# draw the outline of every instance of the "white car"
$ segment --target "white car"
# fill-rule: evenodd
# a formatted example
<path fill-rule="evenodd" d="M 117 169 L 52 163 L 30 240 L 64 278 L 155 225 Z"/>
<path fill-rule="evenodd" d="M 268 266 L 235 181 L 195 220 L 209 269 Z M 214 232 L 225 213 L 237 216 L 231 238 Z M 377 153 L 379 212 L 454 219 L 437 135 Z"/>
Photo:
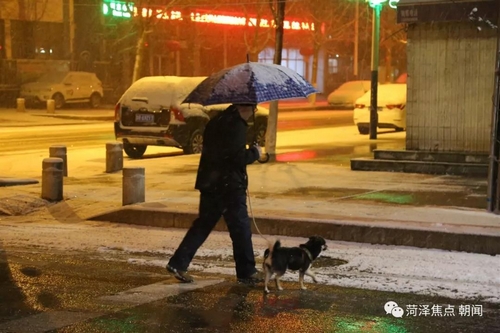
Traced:
<path fill-rule="evenodd" d="M 181 103 L 187 96 L 205 77 L 155 76 L 142 78 L 133 83 L 122 96 L 116 105 L 115 112 L 114 130 L 116 139 L 122 142 L 125 153 L 132 158 L 141 158 L 149 145 L 156 146 L 168 146 L 183 149 L 185 154 L 194 154 L 201 153 L 205 126 L 210 118 L 227 108 L 229 104 L 205 106 L 192 103 Z M 255 121 L 250 117 L 246 143 L 251 144 L 255 141 L 261 146 L 265 146 L 265 136 L 269 111 L 265 107 L 258 106 L 255 115 Z"/>
<path fill-rule="evenodd" d="M 34 82 L 27 83 L 22 85 L 20 91 L 20 97 L 25 98 L 26 102 L 43 103 L 50 99 L 54 100 L 55 109 L 60 109 L 67 103 L 77 103 L 88 102 L 92 108 L 96 108 L 100 105 L 103 95 L 103 90 L 101 82 L 94 73 L 71 71 L 55 71 L 44 74 Z"/>
<path fill-rule="evenodd" d="M 406 129 L 406 107 L 407 85 L 400 83 L 398 84 L 383 84 L 378 86 L 377 100 L 378 128 L 393 128 L 397 131 L 402 131 Z M 370 118 L 371 92 L 369 91 L 356 101 L 353 116 L 354 123 L 358 128 L 360 134 L 369 134 Z"/>
<path fill-rule="evenodd" d="M 356 100 L 362 96 L 368 91 L 370 90 L 370 81 L 348 81 L 343 84 L 338 88 L 328 95 L 327 100 L 329 105 L 342 108 L 354 108 L 354 104 Z"/>

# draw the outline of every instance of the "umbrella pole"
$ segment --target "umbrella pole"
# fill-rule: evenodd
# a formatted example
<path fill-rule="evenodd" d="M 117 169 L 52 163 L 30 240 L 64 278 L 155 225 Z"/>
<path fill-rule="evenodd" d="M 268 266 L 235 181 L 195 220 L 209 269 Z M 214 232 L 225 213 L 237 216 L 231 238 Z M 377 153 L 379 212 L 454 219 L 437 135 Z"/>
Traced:
<path fill-rule="evenodd" d="M 255 125 L 256 120 L 255 115 L 255 108 L 252 115 L 253 119 L 253 128 L 254 132 L 253 145 L 257 146 L 259 144 L 257 140 L 256 123 Z M 258 160 L 259 163 L 266 163 L 269 161 L 270 157 L 269 153 L 266 152 L 263 157 L 262 155 Z"/>

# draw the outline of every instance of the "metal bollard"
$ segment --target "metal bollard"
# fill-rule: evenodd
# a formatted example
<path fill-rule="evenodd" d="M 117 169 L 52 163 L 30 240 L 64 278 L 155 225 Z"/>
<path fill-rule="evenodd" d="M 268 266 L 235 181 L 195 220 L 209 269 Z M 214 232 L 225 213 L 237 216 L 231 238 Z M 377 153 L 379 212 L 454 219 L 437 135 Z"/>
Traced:
<path fill-rule="evenodd" d="M 142 167 L 129 167 L 123 168 L 122 175 L 123 173 L 122 190 L 122 204 L 123 206 L 136 203 L 145 202 L 145 169 Z"/>
<path fill-rule="evenodd" d="M 63 198 L 63 160 L 59 158 L 45 158 L 42 163 L 42 190 L 41 197 L 46 200 L 53 201 L 61 201 Z"/>
<path fill-rule="evenodd" d="M 25 99 L 23 98 L 17 98 L 16 103 L 17 101 L 17 112 L 24 112 L 26 111 L 25 106 Z"/>
<path fill-rule="evenodd" d="M 109 143 L 106 143 L 106 173 L 110 173 L 118 171 L 123 169 L 123 144 L 120 142 L 113 142 Z"/>
<path fill-rule="evenodd" d="M 52 157 L 57 158 L 61 158 L 63 161 L 63 174 L 66 178 L 68 176 L 67 163 L 67 149 L 65 145 L 54 145 L 49 147 L 49 156 Z"/>
<path fill-rule="evenodd" d="M 48 99 L 46 103 L 47 103 L 47 113 L 55 113 L 55 103 L 53 99 Z"/>

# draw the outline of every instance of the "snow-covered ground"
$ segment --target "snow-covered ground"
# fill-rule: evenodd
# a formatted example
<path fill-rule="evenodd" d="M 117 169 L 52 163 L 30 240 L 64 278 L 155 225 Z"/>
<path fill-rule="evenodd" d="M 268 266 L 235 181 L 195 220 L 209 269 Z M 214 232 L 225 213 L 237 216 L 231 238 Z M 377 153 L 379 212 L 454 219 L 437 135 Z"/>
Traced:
<path fill-rule="evenodd" d="M 315 268 L 318 279 L 324 284 L 384 291 L 448 297 L 458 299 L 467 299 L 482 302 L 500 303 L 500 257 L 487 255 L 395 246 L 386 246 L 341 242 L 327 241 L 328 249 L 321 256 L 344 260 L 348 263 L 338 266 Z M 61 223 L 50 220 L 41 220 L 35 221 L 29 217 L 1 217 L 0 222 L 1 233 L 0 240 L 0 251 L 4 251 L 7 259 L 11 248 L 31 248 L 35 251 L 83 251 L 88 253 L 107 257 L 111 260 L 126 260 L 132 265 L 152 265 L 164 267 L 169 257 L 180 242 L 186 231 L 182 229 L 167 229 L 96 222 Z M 228 233 L 213 232 L 200 249 L 190 268 L 195 276 L 197 271 L 226 274 L 234 277 L 234 271 L 231 259 L 231 243 Z M 269 241 L 274 241 L 276 236 L 254 235 L 254 248 L 259 264 L 262 260 L 262 255 Z M 284 246 L 294 246 L 307 241 L 302 238 L 280 237 Z M 297 281 L 297 275 L 289 271 L 285 276 L 285 280 Z"/>

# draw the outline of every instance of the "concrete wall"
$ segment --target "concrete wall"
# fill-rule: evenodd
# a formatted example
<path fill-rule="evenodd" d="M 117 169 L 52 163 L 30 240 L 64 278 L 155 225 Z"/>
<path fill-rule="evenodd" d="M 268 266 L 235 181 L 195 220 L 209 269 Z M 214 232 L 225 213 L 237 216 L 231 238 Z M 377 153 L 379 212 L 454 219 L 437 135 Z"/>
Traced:
<path fill-rule="evenodd" d="M 406 150 L 423 150 L 485 152 L 489 151 L 496 48 L 496 30 L 490 29 L 477 30 L 475 26 L 469 22 L 459 23 L 420 23 L 409 26 L 408 37 L 408 70 L 407 127 Z"/>

